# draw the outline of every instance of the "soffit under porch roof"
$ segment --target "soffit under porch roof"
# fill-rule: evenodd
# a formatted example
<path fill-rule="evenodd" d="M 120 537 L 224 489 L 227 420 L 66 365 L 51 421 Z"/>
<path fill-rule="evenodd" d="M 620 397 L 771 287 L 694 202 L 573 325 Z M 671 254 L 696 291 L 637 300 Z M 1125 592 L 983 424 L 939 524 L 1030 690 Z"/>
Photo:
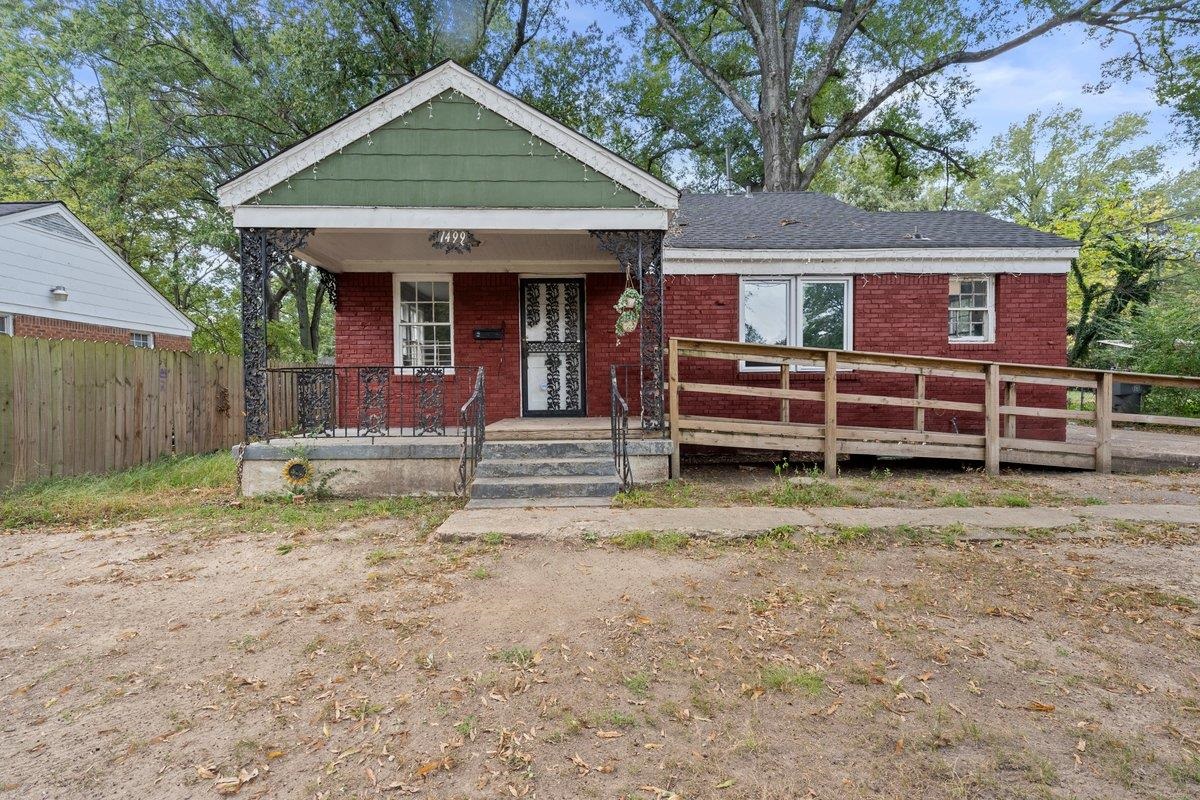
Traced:
<path fill-rule="evenodd" d="M 401 272 L 424 273 L 485 272 L 527 272 L 567 274 L 585 272 L 618 272 L 621 267 L 612 255 L 600 249 L 596 239 L 585 232 L 571 231 L 558 232 L 544 231 L 472 230 L 480 244 L 464 254 L 446 254 L 431 245 L 427 230 L 369 230 L 317 229 L 297 252 L 302 259 L 332 272 Z"/>

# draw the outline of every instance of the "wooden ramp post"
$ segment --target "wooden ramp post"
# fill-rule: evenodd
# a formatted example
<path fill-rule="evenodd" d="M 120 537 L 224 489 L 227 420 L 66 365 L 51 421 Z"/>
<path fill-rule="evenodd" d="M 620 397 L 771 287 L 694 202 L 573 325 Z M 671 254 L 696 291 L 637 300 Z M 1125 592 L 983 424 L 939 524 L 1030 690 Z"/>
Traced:
<path fill-rule="evenodd" d="M 672 448 L 669 467 L 669 478 L 676 479 L 681 476 L 680 451 L 681 437 L 678 423 L 679 417 L 679 369 L 677 340 L 671 338 L 668 345 L 668 416 Z"/>
<path fill-rule="evenodd" d="M 1000 468 L 1000 415 L 999 411 L 1000 397 L 1000 366 L 996 363 L 989 363 L 986 368 L 985 391 L 985 469 L 989 475 L 998 475 Z"/>
<path fill-rule="evenodd" d="M 1098 373 L 1094 412 L 1096 437 L 1095 458 L 1095 471 L 1106 474 L 1111 472 L 1112 405 L 1113 401 L 1113 373 L 1105 371 Z"/>
<path fill-rule="evenodd" d="M 824 470 L 827 478 L 837 478 L 837 384 L 836 380 L 837 362 L 837 352 L 829 351 L 825 355 L 824 394 Z"/>

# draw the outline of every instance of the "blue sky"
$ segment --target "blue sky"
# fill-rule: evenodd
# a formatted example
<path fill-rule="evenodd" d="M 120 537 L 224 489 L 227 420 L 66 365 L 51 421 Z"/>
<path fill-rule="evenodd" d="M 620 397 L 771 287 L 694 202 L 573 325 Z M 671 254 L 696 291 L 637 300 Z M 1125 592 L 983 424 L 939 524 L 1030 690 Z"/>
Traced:
<path fill-rule="evenodd" d="M 1034 41 L 995 59 L 967 68 L 979 89 L 968 111 L 979 126 L 971 148 L 984 149 L 992 138 L 1036 111 L 1049 111 L 1059 104 L 1067 109 L 1081 108 L 1086 123 L 1102 125 L 1120 113 L 1149 113 L 1150 131 L 1146 143 L 1156 139 L 1169 145 L 1165 166 L 1172 172 L 1194 167 L 1198 161 L 1190 146 L 1183 142 L 1171 141 L 1173 131 L 1170 110 L 1157 105 L 1151 82 L 1142 77 L 1127 85 L 1117 85 L 1102 94 L 1086 93 L 1084 87 L 1101 81 L 1101 64 L 1113 54 L 1103 49 L 1098 42 L 1088 39 L 1083 28 L 1070 27 Z M 586 0 L 571 0 L 565 12 L 569 22 L 582 28 L 595 21 L 605 31 L 611 31 L 618 25 L 610 13 Z"/>

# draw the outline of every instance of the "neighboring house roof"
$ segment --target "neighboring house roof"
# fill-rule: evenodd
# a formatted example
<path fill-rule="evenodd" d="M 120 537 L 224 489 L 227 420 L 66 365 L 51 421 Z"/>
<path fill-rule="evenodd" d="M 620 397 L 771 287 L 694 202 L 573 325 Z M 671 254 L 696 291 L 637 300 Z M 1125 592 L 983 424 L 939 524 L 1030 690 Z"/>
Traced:
<path fill-rule="evenodd" d="M 0 287 L 0 312 L 19 313 L 157 333 L 190 336 L 196 326 L 122 258 L 94 234 L 60 201 L 0 203 Z M 50 288 L 60 284 L 68 290 L 67 300 L 50 300 Z"/>
<path fill-rule="evenodd" d="M 60 201 L 35 201 L 33 202 L 0 202 L 0 217 L 29 210 L 31 209 L 54 204 Z"/>
<path fill-rule="evenodd" d="M 1078 248 L 1075 241 L 970 211 L 871 212 L 862 210 L 827 195 L 813 192 L 760 192 L 748 194 L 720 195 L 683 194 L 676 220 L 678 232 L 667 237 L 666 248 L 730 250 L 824 250 L 974 248 Z"/>
<path fill-rule="evenodd" d="M 662 209 L 676 209 L 679 195 L 677 190 L 585 136 L 551 118 L 452 61 L 446 61 L 222 185 L 218 190 L 220 204 L 226 208 L 247 204 L 293 177 L 365 139 L 370 144 L 370 134 L 444 94 L 459 94 L 530 134 L 529 147 L 533 147 L 535 138 L 554 148 L 549 154 L 561 153 L 574 159 Z M 360 181 L 379 176 L 364 175 L 356 179 Z M 578 177 L 587 181 L 585 168 Z"/>

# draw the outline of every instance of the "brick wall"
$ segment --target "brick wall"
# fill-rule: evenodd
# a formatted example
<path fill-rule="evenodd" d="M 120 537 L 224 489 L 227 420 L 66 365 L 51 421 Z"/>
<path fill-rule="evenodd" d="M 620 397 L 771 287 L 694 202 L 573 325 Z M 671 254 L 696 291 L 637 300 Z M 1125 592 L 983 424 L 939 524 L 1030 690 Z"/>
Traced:
<path fill-rule="evenodd" d="M 461 273 L 453 275 L 454 358 L 457 365 L 485 367 L 488 421 L 521 416 L 519 281 L 517 274 Z M 338 365 L 393 364 L 393 276 L 389 273 L 342 273 L 338 279 L 339 302 L 335 317 L 335 350 Z M 639 339 L 634 335 L 618 345 L 615 334 L 615 304 L 624 286 L 624 276 L 616 273 L 590 273 L 585 280 L 585 335 L 586 339 L 585 410 L 588 415 L 603 416 L 609 414 L 609 364 L 637 364 Z M 446 378 L 446 407 L 449 413 L 469 397 L 474 377 L 473 369 Z M 353 391 L 345 391 L 341 400 L 343 423 L 351 421 L 358 415 L 352 399 Z M 475 328 L 501 328 L 504 336 L 498 340 L 474 340 Z M 411 415 L 393 398 L 393 424 L 411 424 Z M 411 397 L 413 388 L 399 384 L 412 379 L 394 377 L 392 390 Z M 630 393 L 637 395 L 636 378 L 631 376 Z M 631 413 L 637 413 L 636 397 L 630 397 Z M 457 424 L 448 417 L 447 424 Z"/>
<path fill-rule="evenodd" d="M 854 291 L 854 346 L 859 350 L 1063 365 L 1066 351 L 1066 289 L 1063 275 L 999 275 L 996 282 L 996 342 L 985 344 L 951 344 L 947 338 L 948 275 L 867 275 L 856 277 Z M 520 416 L 520 372 L 519 283 L 516 274 L 462 274 L 454 275 L 455 362 L 461 365 L 486 367 L 488 421 Z M 339 365 L 393 363 L 392 275 L 387 273 L 346 273 L 339 276 L 339 307 L 335 317 L 335 346 Z M 618 344 L 614 333 L 616 299 L 624 287 L 624 276 L 614 273 L 591 273 L 586 278 L 586 412 L 593 417 L 609 414 L 609 364 L 636 365 L 639 361 L 637 333 Z M 667 280 L 666 334 L 732 340 L 738 339 L 738 276 L 674 276 Z M 768 419 L 778 419 L 778 401 L 724 396 L 685 396 L 684 413 Z M 724 383 L 778 385 L 778 375 L 740 372 L 735 362 L 683 360 L 681 370 L 687 379 Z M 913 379 L 851 372 L 838 378 L 845 391 L 912 397 Z M 843 406 L 839 415 L 849 423 L 905 427 L 912 425 L 912 410 L 881 406 Z M 926 394 L 932 398 L 981 402 L 980 382 L 930 378 Z M 930 410 L 925 414 L 928 430 L 982 432 L 981 415 Z M 1022 404 L 1063 406 L 1065 395 L 1061 388 L 1021 386 L 1017 397 Z M 1019 435 L 1061 439 L 1066 429 L 1062 420 L 1019 419 Z M 456 409 L 469 394 L 474 371 L 462 371 L 446 380 L 447 409 Z M 791 411 L 792 420 L 819 421 L 823 412 L 817 403 L 794 402 Z M 621 374 L 633 415 L 638 414 L 636 373 Z M 821 376 L 802 373 L 791 378 L 794 388 L 820 388 Z M 505 332 L 501 340 L 474 341 L 473 329 L 499 327 Z M 357 414 L 348 404 L 343 413 Z M 400 424 L 397 410 L 392 424 Z"/>
<path fill-rule="evenodd" d="M 998 275 L 996 282 L 996 342 L 959 344 L 948 342 L 947 315 L 949 275 L 858 275 L 854 282 L 854 348 L 858 350 L 960 358 L 1063 365 L 1066 357 L 1066 288 L 1064 275 Z M 669 335 L 737 340 L 739 285 L 738 276 L 673 276 L 668 279 L 667 327 Z M 684 413 L 778 420 L 779 401 L 729 396 L 683 395 L 681 409 Z M 778 374 L 740 372 L 736 362 L 686 359 L 681 361 L 681 376 L 694 381 L 778 386 Z M 851 424 L 910 428 L 914 417 L 911 410 L 882 405 L 841 405 L 838 417 Z M 913 378 L 849 372 L 839 376 L 839 386 L 851 393 L 913 396 Z M 926 393 L 929 398 L 982 402 L 981 381 L 929 378 Z M 979 414 L 927 410 L 926 427 L 934 431 L 982 432 L 984 422 Z M 1066 434 L 1064 421 L 1019 417 L 1018 435 L 1059 440 Z M 1018 403 L 1063 407 L 1066 392 L 1059 388 L 1018 386 Z M 795 401 L 790 408 L 792 420 L 818 422 L 824 417 L 819 403 Z M 821 389 L 821 375 L 801 373 L 791 377 L 792 388 Z"/>
<path fill-rule="evenodd" d="M 63 339 L 112 342 L 129 346 L 132 330 L 125 328 L 97 325 L 88 323 L 29 315 L 13 314 L 13 335 L 32 338 Z M 191 337 L 159 333 L 154 333 L 154 345 L 156 349 L 188 351 L 191 346 Z"/>

